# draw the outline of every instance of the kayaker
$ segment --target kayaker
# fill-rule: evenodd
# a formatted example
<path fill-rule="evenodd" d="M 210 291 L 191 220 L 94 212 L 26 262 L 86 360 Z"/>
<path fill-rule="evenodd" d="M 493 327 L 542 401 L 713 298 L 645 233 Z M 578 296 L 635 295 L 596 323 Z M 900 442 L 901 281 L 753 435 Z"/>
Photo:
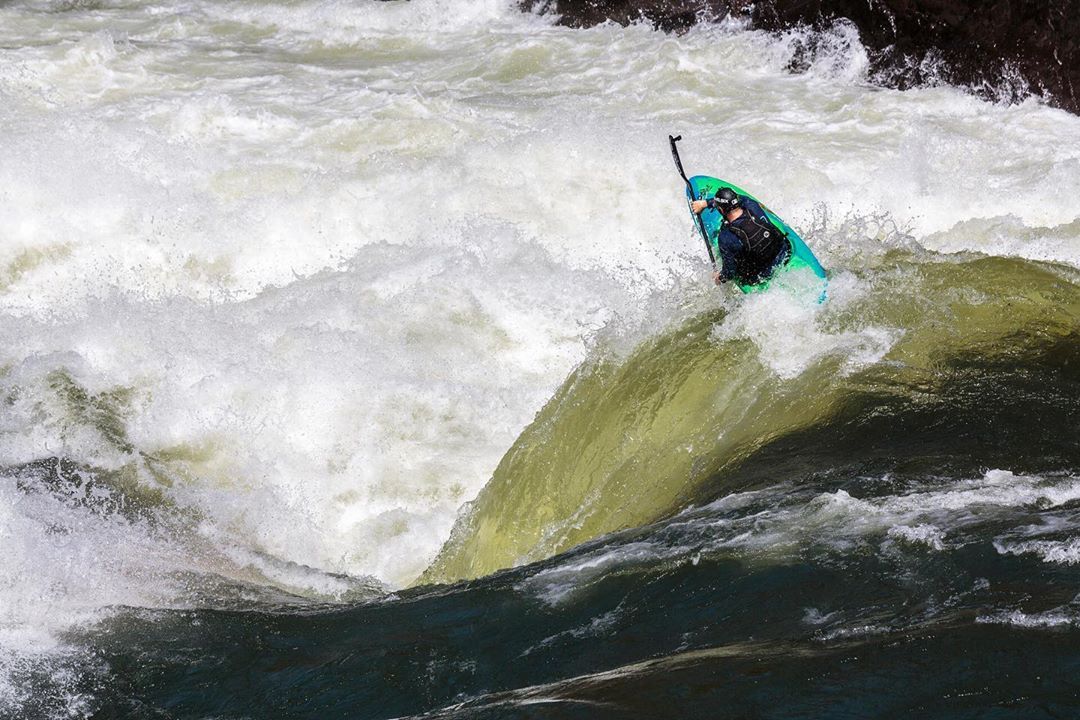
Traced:
<path fill-rule="evenodd" d="M 791 247 L 783 232 L 772 223 L 760 205 L 751 198 L 739 195 L 729 188 L 724 187 L 719 190 L 712 199 L 691 201 L 691 209 L 697 216 L 706 209 L 714 209 L 720 211 L 725 220 L 717 236 L 717 244 L 722 266 L 712 275 L 717 285 L 732 279 L 747 285 L 757 284 L 769 279 L 775 271 L 790 259 Z"/>

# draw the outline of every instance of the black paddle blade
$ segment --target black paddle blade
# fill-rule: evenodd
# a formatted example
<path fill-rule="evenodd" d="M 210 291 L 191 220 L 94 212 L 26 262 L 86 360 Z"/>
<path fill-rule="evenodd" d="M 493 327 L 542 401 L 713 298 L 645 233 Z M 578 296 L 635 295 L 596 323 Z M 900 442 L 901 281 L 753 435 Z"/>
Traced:
<path fill-rule="evenodd" d="M 685 182 L 689 185 L 689 182 L 682 166 L 676 143 L 682 139 L 682 135 L 674 136 L 669 135 L 670 146 L 673 158 L 680 175 Z"/>

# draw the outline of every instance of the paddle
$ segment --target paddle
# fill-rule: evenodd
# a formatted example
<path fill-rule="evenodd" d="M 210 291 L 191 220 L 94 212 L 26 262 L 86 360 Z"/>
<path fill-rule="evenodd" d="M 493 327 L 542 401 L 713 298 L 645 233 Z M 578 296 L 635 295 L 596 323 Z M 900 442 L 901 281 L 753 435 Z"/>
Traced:
<path fill-rule="evenodd" d="M 682 139 L 681 136 L 669 136 L 670 145 L 673 158 L 680 175 L 686 184 L 689 192 L 689 198 L 694 198 L 694 190 L 692 185 L 686 175 L 681 162 L 676 143 Z M 695 214 L 700 229 L 705 242 L 710 261 L 715 269 L 716 263 L 714 253 L 708 239 L 708 233 L 700 214 Z"/>

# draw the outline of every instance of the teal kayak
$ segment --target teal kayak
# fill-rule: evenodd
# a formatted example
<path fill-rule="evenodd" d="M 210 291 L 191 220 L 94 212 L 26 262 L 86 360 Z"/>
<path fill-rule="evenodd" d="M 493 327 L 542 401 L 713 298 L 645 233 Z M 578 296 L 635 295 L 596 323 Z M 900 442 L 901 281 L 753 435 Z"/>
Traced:
<path fill-rule="evenodd" d="M 827 282 L 827 273 L 811 250 L 796 232 L 783 220 L 757 199 L 740 188 L 726 181 L 707 176 L 695 176 L 688 179 L 689 187 L 686 191 L 689 200 L 709 199 L 713 197 L 719 189 L 727 187 L 741 196 L 747 197 L 759 203 L 772 223 L 784 233 L 791 247 L 790 259 L 768 279 L 760 283 L 750 284 L 734 283 L 745 293 L 764 292 L 781 274 L 807 268 L 822 281 L 822 301 L 825 296 L 824 287 Z M 705 240 L 713 250 L 714 257 L 719 257 L 717 238 L 723 222 L 723 218 L 718 210 L 706 209 L 701 214 L 702 223 L 698 227 L 706 233 Z"/>

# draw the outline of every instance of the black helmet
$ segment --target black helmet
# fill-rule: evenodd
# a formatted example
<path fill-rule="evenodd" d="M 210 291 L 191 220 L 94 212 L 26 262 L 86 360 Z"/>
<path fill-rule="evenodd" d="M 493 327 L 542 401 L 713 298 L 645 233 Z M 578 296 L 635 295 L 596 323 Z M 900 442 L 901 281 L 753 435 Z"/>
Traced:
<path fill-rule="evenodd" d="M 731 189 L 727 187 L 723 187 L 717 191 L 714 197 L 715 203 L 720 210 L 725 213 L 730 210 L 737 208 L 741 205 L 741 198 Z"/>

